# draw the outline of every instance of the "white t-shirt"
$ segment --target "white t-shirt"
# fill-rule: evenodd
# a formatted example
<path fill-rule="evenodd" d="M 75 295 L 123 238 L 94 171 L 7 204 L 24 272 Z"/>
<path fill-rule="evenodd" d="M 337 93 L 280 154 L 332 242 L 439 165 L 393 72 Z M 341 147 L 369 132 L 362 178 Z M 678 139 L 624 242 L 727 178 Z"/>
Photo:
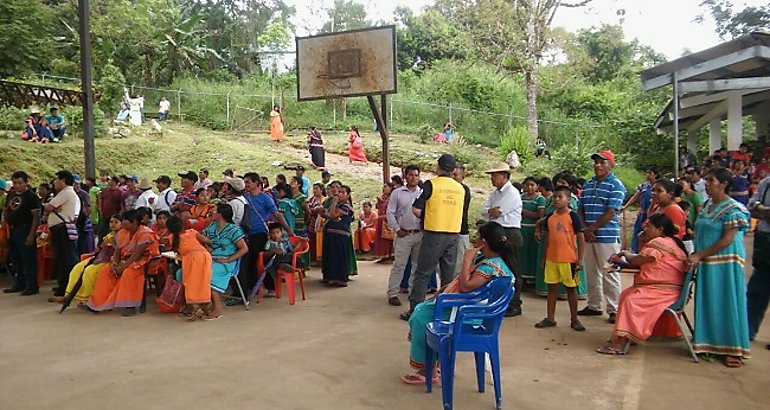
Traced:
<path fill-rule="evenodd" d="M 153 208 L 155 214 L 163 210 L 170 212 L 170 208 L 174 203 L 178 194 L 169 187 L 158 195 L 155 201 Z"/>
<path fill-rule="evenodd" d="M 49 213 L 47 222 L 50 228 L 65 222 L 71 223 L 75 221 L 80 212 L 81 206 L 80 200 L 72 186 L 67 186 L 58 193 L 49 203 L 55 207 L 61 207 L 61 210 L 57 213 L 66 220 L 64 221 L 53 212 Z"/>
<path fill-rule="evenodd" d="M 159 113 L 165 113 L 170 111 L 170 105 L 171 105 L 170 101 L 166 100 L 162 100 L 159 105 L 160 105 Z"/>
<path fill-rule="evenodd" d="M 150 198 L 156 198 L 153 200 L 157 201 L 158 196 L 151 190 L 153 189 L 148 189 L 141 194 L 137 199 L 134 206 L 134 209 L 137 209 L 141 207 L 145 207 L 153 209 L 154 208 L 154 204 L 151 205 L 149 201 Z"/>
<path fill-rule="evenodd" d="M 242 221 L 246 204 L 246 200 L 242 195 L 232 199 L 231 201 L 227 202 L 233 209 L 233 223 L 240 225 L 241 221 Z"/>

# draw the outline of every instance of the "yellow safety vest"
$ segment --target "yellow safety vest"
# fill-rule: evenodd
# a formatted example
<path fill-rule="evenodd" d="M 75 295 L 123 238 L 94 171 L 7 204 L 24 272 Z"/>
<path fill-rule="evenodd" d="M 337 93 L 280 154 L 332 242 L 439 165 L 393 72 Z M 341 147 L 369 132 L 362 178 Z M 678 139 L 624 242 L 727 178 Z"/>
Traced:
<path fill-rule="evenodd" d="M 461 229 L 465 195 L 465 191 L 462 185 L 450 177 L 440 176 L 431 180 L 432 188 L 432 193 L 430 198 L 426 202 L 424 212 L 424 230 L 433 232 L 450 233 L 459 233 Z"/>

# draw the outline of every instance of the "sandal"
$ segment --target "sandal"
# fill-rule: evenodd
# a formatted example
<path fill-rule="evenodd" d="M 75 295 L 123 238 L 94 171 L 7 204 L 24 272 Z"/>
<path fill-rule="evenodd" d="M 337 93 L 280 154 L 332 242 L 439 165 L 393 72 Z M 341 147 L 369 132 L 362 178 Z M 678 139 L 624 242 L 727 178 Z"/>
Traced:
<path fill-rule="evenodd" d="M 556 321 L 546 318 L 544 318 L 539 322 L 535 324 L 536 329 L 537 328 L 542 328 L 553 327 L 557 325 Z"/>
<path fill-rule="evenodd" d="M 219 314 L 215 315 L 205 315 L 203 318 L 203 320 L 207 321 L 211 321 L 215 320 L 220 319 L 223 317 L 223 314 Z"/>
<path fill-rule="evenodd" d="M 573 330 L 578 331 L 585 331 L 586 329 L 582 323 L 578 320 L 576 319 L 571 322 L 570 326 Z"/>
<path fill-rule="evenodd" d="M 601 354 L 610 355 L 626 355 L 626 352 L 622 350 L 618 350 L 616 349 L 610 345 L 606 345 L 596 349 L 596 352 Z"/>
<path fill-rule="evenodd" d="M 199 306 L 198 305 L 186 320 L 190 322 L 192 322 L 199 319 L 203 319 L 204 318 L 206 314 L 204 310 Z"/>
<path fill-rule="evenodd" d="M 724 365 L 729 368 L 737 368 L 742 367 L 743 363 L 740 357 L 732 356 L 725 356 L 724 359 Z"/>
<path fill-rule="evenodd" d="M 401 377 L 402 381 L 406 384 L 413 385 L 425 385 L 426 381 L 425 374 L 419 372 L 415 372 L 404 375 Z M 440 382 L 440 378 L 437 374 L 437 376 L 433 378 L 433 384 L 437 384 Z"/>

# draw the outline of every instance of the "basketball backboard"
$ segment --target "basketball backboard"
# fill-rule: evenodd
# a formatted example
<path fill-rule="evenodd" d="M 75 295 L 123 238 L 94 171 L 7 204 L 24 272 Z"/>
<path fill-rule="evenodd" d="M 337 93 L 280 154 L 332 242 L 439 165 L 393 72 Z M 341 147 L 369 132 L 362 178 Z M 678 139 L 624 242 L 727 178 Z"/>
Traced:
<path fill-rule="evenodd" d="M 298 97 L 300 101 L 341 97 L 390 94 L 397 93 L 396 40 L 395 26 L 385 26 L 358 30 L 325 34 L 308 37 L 297 37 L 296 42 Z"/>

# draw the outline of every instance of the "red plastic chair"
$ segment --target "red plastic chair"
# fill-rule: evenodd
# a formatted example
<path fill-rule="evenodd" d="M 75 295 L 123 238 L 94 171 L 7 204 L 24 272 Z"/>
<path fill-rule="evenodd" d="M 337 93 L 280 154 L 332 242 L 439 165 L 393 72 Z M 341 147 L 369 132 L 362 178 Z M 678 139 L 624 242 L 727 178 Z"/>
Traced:
<path fill-rule="evenodd" d="M 291 236 L 289 239 L 294 249 L 292 256 L 292 261 L 291 265 L 293 269 L 289 272 L 279 268 L 276 273 L 275 286 L 276 298 L 281 298 L 281 292 L 282 284 L 285 280 L 287 288 L 287 292 L 290 305 L 294 305 L 296 299 L 295 278 L 299 278 L 299 283 L 302 296 L 302 300 L 306 300 L 303 277 L 301 269 L 299 269 L 297 264 L 300 257 L 309 251 L 310 247 L 308 239 L 297 236 Z"/>

